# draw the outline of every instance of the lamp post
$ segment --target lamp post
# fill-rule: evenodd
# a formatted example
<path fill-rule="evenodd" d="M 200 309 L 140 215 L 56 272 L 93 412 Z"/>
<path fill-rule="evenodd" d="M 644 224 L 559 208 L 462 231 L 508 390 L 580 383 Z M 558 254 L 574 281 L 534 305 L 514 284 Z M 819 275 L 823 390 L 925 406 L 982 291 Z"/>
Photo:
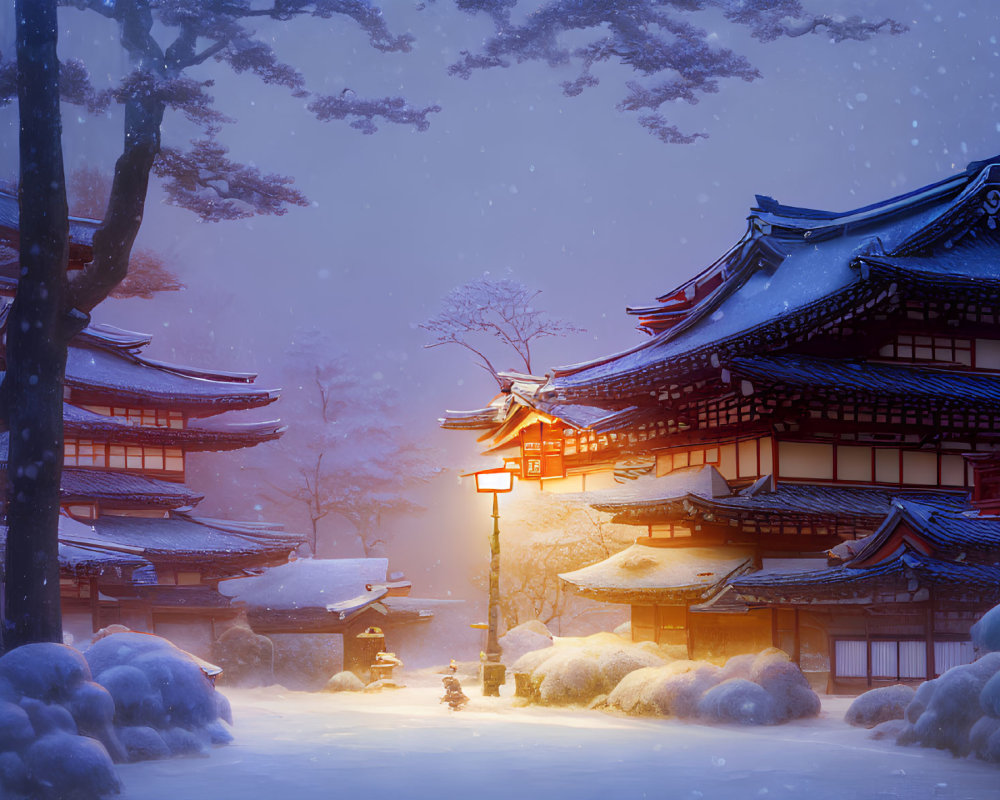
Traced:
<path fill-rule="evenodd" d="M 505 468 L 495 468 L 474 473 L 477 492 L 493 494 L 493 529 L 490 538 L 490 558 L 488 616 L 488 630 L 486 650 L 486 661 L 483 665 L 483 696 L 499 696 L 499 688 L 505 681 L 505 666 L 500 662 L 501 650 L 498 639 L 499 580 L 500 568 L 498 493 L 510 492 L 513 487 L 513 473 Z"/>

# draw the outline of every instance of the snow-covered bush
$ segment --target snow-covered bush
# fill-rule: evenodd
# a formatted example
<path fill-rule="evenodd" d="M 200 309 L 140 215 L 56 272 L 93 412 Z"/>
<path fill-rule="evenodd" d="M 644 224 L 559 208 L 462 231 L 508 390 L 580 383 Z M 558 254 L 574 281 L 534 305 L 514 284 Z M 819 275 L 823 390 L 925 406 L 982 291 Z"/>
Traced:
<path fill-rule="evenodd" d="M 705 722 L 735 722 L 748 725 L 770 725 L 779 721 L 775 709 L 775 698 L 761 686 L 745 678 L 732 678 L 715 686 L 704 693 L 698 705 L 698 717 Z"/>
<path fill-rule="evenodd" d="M 851 725 L 870 729 L 890 720 L 903 720 L 906 708 L 914 698 L 916 692 L 912 687 L 900 684 L 890 686 L 880 687 L 861 694 L 852 702 L 845 715 L 845 721 Z"/>
<path fill-rule="evenodd" d="M 602 633 L 580 638 L 556 638 L 552 646 L 526 653 L 511 666 L 511 672 L 529 674 L 531 700 L 545 705 L 588 704 L 596 698 L 609 692 L 629 673 L 644 667 L 666 664 L 667 658 L 656 651 L 656 646 L 649 643 L 633 644 L 613 634 Z"/>
<path fill-rule="evenodd" d="M 114 704 L 116 732 L 130 761 L 192 753 L 192 737 L 173 734 L 165 739 L 164 734 L 175 729 L 186 730 L 202 743 L 199 752 L 227 737 L 217 720 L 229 716 L 228 704 L 218 693 L 197 662 L 188 654 L 164 639 L 141 633 L 115 633 L 96 642 L 84 655 L 99 683 L 108 690 Z"/>
<path fill-rule="evenodd" d="M 227 629 L 212 645 L 212 659 L 224 670 L 219 680 L 223 685 L 254 686 L 264 685 L 272 682 L 275 655 L 273 642 L 269 638 L 255 633 L 246 625 L 235 625 Z"/>
<path fill-rule="evenodd" d="M 1000 653 L 992 651 L 973 663 L 954 667 L 936 679 L 926 682 L 919 687 L 906 710 L 907 725 L 896 740 L 901 745 L 918 745 L 948 750 L 958 757 L 974 752 L 982 758 L 993 761 L 1000 752 L 1000 739 L 990 746 L 994 732 L 990 722 L 980 722 L 984 716 L 992 718 L 987 709 L 994 708 L 990 691 L 983 702 L 983 691 L 1000 670 Z"/>
<path fill-rule="evenodd" d="M 96 642 L 84 655 L 68 645 L 47 643 L 25 645 L 0 657 L 0 797 L 40 800 L 93 800 L 120 791 L 113 763 L 202 753 L 212 744 L 226 743 L 232 737 L 219 721 L 220 717 L 231 721 L 228 703 L 218 694 L 193 657 L 157 636 L 127 632 L 113 634 Z"/>
<path fill-rule="evenodd" d="M 324 687 L 324 691 L 332 692 L 355 691 L 364 691 L 365 685 L 353 672 L 347 671 L 341 671 L 332 676 Z"/>
<path fill-rule="evenodd" d="M 698 704 L 703 694 L 718 683 L 719 667 L 705 662 L 679 660 L 660 667 L 652 667 L 633 671 L 622 679 L 608 697 L 608 705 L 631 715 L 670 716 L 689 718 L 697 715 Z"/>
<path fill-rule="evenodd" d="M 508 631 L 499 640 L 504 660 L 508 663 L 514 663 L 526 653 L 550 647 L 553 643 L 553 635 L 541 621 L 532 620 L 516 626 Z"/>
<path fill-rule="evenodd" d="M 82 654 L 65 644 L 40 643 L 20 647 L 0 657 L 0 735 L 0 798 L 32 797 L 44 800 L 73 797 L 82 800 L 92 800 L 119 791 L 119 782 L 107 749 L 98 739 L 78 734 L 94 729 L 108 733 L 106 710 L 114 705 L 106 691 L 91 682 L 91 671 Z"/>
<path fill-rule="evenodd" d="M 970 633 L 974 647 L 980 653 L 996 652 L 1000 651 L 1000 604 L 986 612 L 972 627 Z"/>
<path fill-rule="evenodd" d="M 820 709 L 819 698 L 811 689 L 798 667 L 780 650 L 771 649 L 758 653 L 733 657 L 721 668 L 706 662 L 679 660 L 663 666 L 637 670 L 626 676 L 610 694 L 607 701 L 610 707 L 631 715 L 652 715 L 699 719 L 706 722 L 734 722 L 744 724 L 775 724 L 817 714 Z"/>

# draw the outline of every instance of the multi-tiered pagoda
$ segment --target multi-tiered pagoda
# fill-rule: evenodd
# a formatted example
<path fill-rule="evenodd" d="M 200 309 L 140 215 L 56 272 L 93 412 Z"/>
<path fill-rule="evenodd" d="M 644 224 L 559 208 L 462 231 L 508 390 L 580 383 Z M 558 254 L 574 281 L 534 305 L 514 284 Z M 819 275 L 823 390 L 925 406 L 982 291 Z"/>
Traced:
<path fill-rule="evenodd" d="M 1000 466 L 993 455 L 1000 445 L 1000 158 L 971 164 L 963 173 L 901 196 L 842 214 L 792 207 L 758 195 L 745 236 L 715 263 L 647 308 L 628 309 L 649 337 L 626 352 L 554 371 L 544 378 L 510 375 L 509 388 L 486 409 L 448 414 L 444 427 L 482 430 L 487 448 L 545 491 L 585 491 L 595 506 L 643 530 L 635 545 L 605 561 L 562 576 L 585 595 L 631 606 L 633 638 L 686 645 L 692 657 L 718 657 L 774 644 L 785 649 L 809 671 L 828 674 L 835 689 L 931 677 L 972 658 L 967 631 L 977 615 L 1000 599 Z"/>
<path fill-rule="evenodd" d="M 279 422 L 230 422 L 229 413 L 264 407 L 278 398 L 276 392 L 254 386 L 254 375 L 192 369 L 153 360 L 142 355 L 151 338 L 95 323 L 74 338 L 69 349 L 65 386 L 65 447 L 60 534 L 60 558 L 64 629 L 85 640 L 93 631 L 112 623 L 161 634 L 192 651 L 207 655 L 220 623 L 230 622 L 239 612 L 218 590 L 219 581 L 285 562 L 304 537 L 283 532 L 278 525 L 206 519 L 192 512 L 203 496 L 185 485 L 186 462 L 191 453 L 245 448 L 279 437 L 283 429 Z M 4 324 L 17 285 L 17 199 L 0 193 L 0 246 L 7 255 L 0 262 L 0 325 Z M 70 269 L 89 262 L 91 239 L 98 222 L 71 219 Z M 0 435 L 0 469 L 7 470 L 7 432 Z"/>

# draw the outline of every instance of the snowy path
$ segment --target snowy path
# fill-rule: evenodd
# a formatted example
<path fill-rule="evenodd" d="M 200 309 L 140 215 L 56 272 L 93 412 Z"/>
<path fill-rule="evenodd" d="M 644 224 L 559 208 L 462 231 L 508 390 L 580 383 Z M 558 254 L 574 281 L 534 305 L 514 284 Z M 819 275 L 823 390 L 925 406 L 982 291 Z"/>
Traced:
<path fill-rule="evenodd" d="M 393 797 L 409 800 L 531 800 L 535 798 L 705 800 L 753 799 L 830 800 L 873 798 L 1000 800 L 1000 768 L 933 751 L 909 749 L 867 739 L 866 733 L 840 722 L 848 701 L 836 697 L 825 702 L 821 718 L 772 728 L 711 727 L 666 720 L 625 719 L 596 712 L 513 707 L 507 697 L 495 701 L 475 696 L 467 708 L 455 714 L 439 703 L 440 685 L 425 676 L 413 679 L 410 688 L 376 695 L 296 693 L 278 689 L 226 690 L 236 714 L 236 742 L 203 758 L 123 766 L 124 800 L 264 798 L 282 800 Z M 475 695 L 471 682 L 464 681 L 467 694 Z"/>

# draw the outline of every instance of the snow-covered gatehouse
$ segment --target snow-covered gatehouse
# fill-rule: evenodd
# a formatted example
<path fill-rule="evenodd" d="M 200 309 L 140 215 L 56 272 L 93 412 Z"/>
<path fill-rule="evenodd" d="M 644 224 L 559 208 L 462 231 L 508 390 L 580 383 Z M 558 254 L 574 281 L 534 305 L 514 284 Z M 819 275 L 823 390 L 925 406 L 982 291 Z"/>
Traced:
<path fill-rule="evenodd" d="M 181 646 L 207 656 L 219 624 L 231 621 L 239 611 L 218 589 L 218 581 L 284 563 L 305 537 L 284 532 L 277 525 L 208 519 L 192 513 L 202 495 L 185 485 L 186 461 L 192 452 L 239 449 L 277 438 L 283 429 L 279 422 L 229 422 L 228 413 L 263 407 L 277 399 L 277 393 L 254 385 L 255 376 L 186 368 L 149 359 L 142 354 L 151 337 L 93 323 L 71 341 L 66 372 L 64 413 L 65 447 L 60 528 L 60 558 L 64 629 L 85 642 L 96 629 L 115 623 L 165 636 Z M 17 278 L 17 201 L 0 193 L 0 242 L 7 256 L 0 259 L 0 325 L 4 325 Z M 90 260 L 90 242 L 98 222 L 71 218 L 70 268 L 78 267 Z M 7 432 L 0 434 L 0 470 L 7 470 Z"/>
<path fill-rule="evenodd" d="M 1000 447 L 1000 158 L 971 164 L 964 172 L 904 195 L 842 214 L 792 207 L 758 195 L 745 236 L 716 262 L 648 307 L 627 310 L 649 336 L 631 350 L 553 371 L 543 379 L 511 374 L 508 389 L 483 410 L 447 413 L 444 427 L 483 431 L 480 440 L 543 491 L 585 492 L 593 506 L 643 530 L 634 545 L 602 562 L 561 576 L 589 597 L 631 605 L 633 638 L 686 645 L 692 658 L 719 657 L 775 644 L 836 690 L 931 677 L 973 658 L 968 631 L 977 616 L 1000 600 L 1000 464 L 993 455 Z"/>

